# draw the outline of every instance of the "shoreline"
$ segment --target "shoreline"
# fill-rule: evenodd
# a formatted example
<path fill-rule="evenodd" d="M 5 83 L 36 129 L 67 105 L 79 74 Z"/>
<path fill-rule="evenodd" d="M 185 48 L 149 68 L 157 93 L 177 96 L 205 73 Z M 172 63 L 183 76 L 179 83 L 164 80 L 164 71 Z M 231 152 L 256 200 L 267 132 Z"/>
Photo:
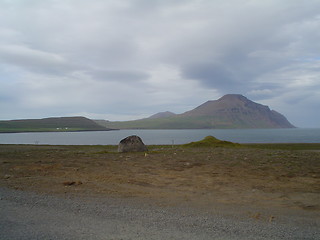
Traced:
<path fill-rule="evenodd" d="M 77 132 L 98 132 L 103 131 L 101 132 L 108 131 L 117 131 L 124 130 L 122 131 L 129 130 L 160 130 L 158 131 L 165 130 L 182 130 L 180 131 L 189 130 L 266 130 L 271 129 L 269 130 L 286 129 L 319 129 L 317 128 L 301 128 L 296 127 L 292 128 L 220 128 L 214 128 L 210 129 L 202 128 L 163 128 L 165 129 L 157 128 L 132 128 L 114 129 L 110 129 L 90 130 L 91 129 L 85 130 L 66 130 L 62 131 L 56 130 L 12 130 L 6 131 L 0 130 L 0 134 L 11 133 L 42 133 L 61 132 L 70 132 L 68 133 Z"/>
<path fill-rule="evenodd" d="M 253 143 L 249 142 L 251 143 L 237 143 L 241 147 L 249 147 L 261 149 L 272 149 L 295 150 L 301 150 L 310 151 L 308 150 L 320 151 L 320 143 L 318 142 L 293 142 L 295 143 L 289 142 L 281 142 L 277 143 L 273 142 L 261 142 Z M 67 146 L 74 147 L 76 146 L 81 147 L 116 147 L 119 145 L 117 144 L 52 144 L 30 143 L 0 143 L 0 146 L 28 146 L 59 147 L 57 146 L 65 147 L 69 147 Z M 178 148 L 186 144 L 152 144 L 146 144 L 147 147 L 161 147 L 161 146 L 174 148 Z"/>
<path fill-rule="evenodd" d="M 0 134 L 13 133 L 63 133 L 68 132 L 66 133 L 79 132 L 99 132 L 112 131 L 116 131 L 120 129 L 106 129 L 104 130 L 77 130 L 71 131 L 73 130 L 67 131 L 39 131 L 35 130 L 27 131 L 7 131 L 9 132 L 4 131 L 0 131 Z"/>

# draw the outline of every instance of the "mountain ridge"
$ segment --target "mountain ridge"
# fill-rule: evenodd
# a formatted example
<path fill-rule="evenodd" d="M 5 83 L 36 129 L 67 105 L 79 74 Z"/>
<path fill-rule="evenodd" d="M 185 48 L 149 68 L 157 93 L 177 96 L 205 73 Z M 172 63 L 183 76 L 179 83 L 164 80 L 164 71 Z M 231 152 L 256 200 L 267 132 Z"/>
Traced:
<path fill-rule="evenodd" d="M 0 132 L 4 133 L 29 132 L 59 132 L 88 131 L 104 131 L 111 130 L 104 127 L 98 124 L 94 121 L 90 119 L 80 116 L 73 117 L 52 117 L 40 119 L 24 119 L 14 120 L 0 121 Z"/>
<path fill-rule="evenodd" d="M 177 114 L 174 113 L 169 111 L 164 111 L 166 112 L 161 112 L 154 114 L 147 118 L 151 119 L 162 118 L 169 117 L 177 115 Z"/>
<path fill-rule="evenodd" d="M 270 109 L 268 106 L 257 103 L 250 100 L 244 96 L 239 94 L 227 94 L 216 100 L 210 100 L 200 105 L 193 109 L 180 114 L 175 114 L 171 112 L 162 112 L 154 114 L 148 118 L 130 121 L 115 121 L 117 122 L 106 121 L 103 126 L 112 128 L 125 129 L 199 129 L 236 128 L 295 128 L 282 114 Z"/>
<path fill-rule="evenodd" d="M 193 109 L 180 114 L 176 114 L 168 111 L 154 114 L 147 118 L 130 121 L 120 121 L 92 120 L 81 116 L 75 117 L 55 117 L 39 119 L 24 119 L 18 120 L 0 121 L 0 133 L 11 132 L 40 132 L 81 131 L 104 131 L 118 129 L 217 129 L 240 128 L 295 128 L 281 113 L 271 109 L 267 106 L 254 102 L 239 94 L 227 94 L 216 100 L 210 100 L 198 106 Z"/>

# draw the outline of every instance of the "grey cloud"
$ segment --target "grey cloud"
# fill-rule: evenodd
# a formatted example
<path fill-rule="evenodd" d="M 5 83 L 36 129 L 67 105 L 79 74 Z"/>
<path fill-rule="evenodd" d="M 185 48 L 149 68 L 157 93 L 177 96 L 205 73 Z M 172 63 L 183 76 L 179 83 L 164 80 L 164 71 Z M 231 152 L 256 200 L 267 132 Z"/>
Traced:
<path fill-rule="evenodd" d="M 139 64 L 139 53 L 138 48 L 134 40 L 124 39 L 116 39 L 122 37 L 116 37 L 112 36 L 105 40 L 103 38 L 98 41 L 90 41 L 83 46 L 80 46 L 80 50 L 77 46 L 75 50 L 73 58 L 78 57 L 77 61 L 82 64 L 86 64 L 93 67 L 106 68 L 117 68 L 121 67 L 126 68 L 134 67 Z"/>
<path fill-rule="evenodd" d="M 19 115 L 22 106 L 18 107 L 14 99 L 32 98 L 30 105 L 36 106 L 37 101 L 43 102 L 39 115 L 44 111 L 46 102 L 36 96 L 51 97 L 47 100 L 52 112 L 64 114 L 71 112 L 108 112 L 121 115 L 120 108 L 132 115 L 148 111 L 153 112 L 171 110 L 170 105 L 178 105 L 185 110 L 195 102 L 199 103 L 203 100 L 213 99 L 227 93 L 242 93 L 254 99 L 269 100 L 275 110 L 290 109 L 290 103 L 294 104 L 294 96 L 300 95 L 299 107 L 308 108 L 303 98 L 318 94 L 320 86 L 315 83 L 319 77 L 319 54 L 320 2 L 316 0 L 304 1 L 296 0 L 240 1 L 182 0 L 162 1 L 137 0 L 109 1 L 93 0 L 47 1 L 30 0 L 26 3 L 22 1 L 0 1 L 0 81 L 11 83 L 1 85 L 2 92 L 10 92 L 10 89 L 21 89 L 4 96 L 10 106 L 2 109 L 20 109 L 14 114 Z M 61 111 L 59 99 L 65 99 L 70 95 L 69 88 L 73 90 L 74 101 Z M 135 103 L 122 96 L 130 97 L 135 96 Z M 51 89 L 65 89 L 53 93 Z"/>
<path fill-rule="evenodd" d="M 208 87 L 216 87 L 224 92 L 231 91 L 239 86 L 245 91 L 250 90 L 251 86 L 257 87 L 260 83 L 256 81 L 260 76 L 277 70 L 294 63 L 294 59 L 301 54 L 314 54 L 314 52 L 319 52 L 319 45 L 317 41 L 311 40 L 318 34 L 316 29 L 320 26 L 318 13 L 313 4 L 306 4 L 291 0 L 291 4 L 282 2 L 275 6 L 270 3 L 265 5 L 260 3 L 249 5 L 247 9 L 240 5 L 237 12 L 236 7 L 230 8 L 224 12 L 218 13 L 217 18 L 221 17 L 221 25 L 215 23 L 216 18 L 208 18 L 207 24 L 203 25 L 203 31 L 198 34 L 193 34 L 185 38 L 186 40 L 180 42 L 180 46 L 175 46 L 174 50 L 167 56 L 169 60 L 172 60 L 180 66 L 183 76 L 198 80 Z M 310 42 L 306 39 L 305 31 L 311 36 L 307 38 L 312 41 Z M 255 11 L 247 12 L 249 9 Z M 263 83 L 260 88 L 264 88 Z"/>
<path fill-rule="evenodd" d="M 88 73 L 95 78 L 100 80 L 111 81 L 120 81 L 124 82 L 128 81 L 131 82 L 142 81 L 147 79 L 151 76 L 147 73 L 142 71 L 124 70 L 94 70 L 87 72 Z"/>
<path fill-rule="evenodd" d="M 195 79 L 199 80 L 207 87 L 216 88 L 218 89 L 229 90 L 236 87 L 238 83 L 237 79 L 233 72 L 225 66 L 219 65 L 212 63 L 197 63 L 185 66 L 182 70 L 183 77 L 190 79 Z"/>
<path fill-rule="evenodd" d="M 212 58 L 211 62 L 195 62 L 186 64 L 181 67 L 182 76 L 188 79 L 193 79 L 198 80 L 206 87 L 215 88 L 225 93 L 234 92 L 242 92 L 248 91 L 254 88 L 274 88 L 279 87 L 278 83 L 274 84 L 268 83 L 258 82 L 257 78 L 265 73 L 282 67 L 284 64 L 283 60 L 275 57 L 264 58 L 254 57 L 255 58 L 244 52 L 233 49 L 233 52 L 226 51 L 224 56 L 220 56 L 214 59 Z"/>
<path fill-rule="evenodd" d="M 49 74 L 64 74 L 67 72 L 75 69 L 75 66 L 67 62 L 64 58 L 57 54 L 53 53 L 46 52 L 34 49 L 32 49 L 22 45 L 2 45 L 0 48 L 0 63 L 8 65 L 12 65 L 26 70 L 44 73 Z"/>

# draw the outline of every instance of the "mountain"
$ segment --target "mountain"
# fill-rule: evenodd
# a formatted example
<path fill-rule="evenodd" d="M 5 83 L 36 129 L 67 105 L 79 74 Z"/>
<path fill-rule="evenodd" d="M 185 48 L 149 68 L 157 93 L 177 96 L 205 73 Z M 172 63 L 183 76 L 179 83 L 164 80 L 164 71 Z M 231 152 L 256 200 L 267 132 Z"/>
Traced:
<path fill-rule="evenodd" d="M 176 114 L 169 111 L 165 111 L 167 112 L 160 112 L 153 115 L 149 117 L 150 119 L 163 118 L 174 116 L 176 115 Z"/>
<path fill-rule="evenodd" d="M 107 128 L 103 127 L 92 120 L 84 117 L 53 117 L 55 118 L 33 119 L 16 120 L 4 121 L 0 121 L 0 132 L 54 132 L 69 131 L 67 132 L 74 131 L 101 131 L 112 130 Z"/>
<path fill-rule="evenodd" d="M 294 126 L 281 114 L 271 109 L 267 106 L 256 103 L 239 94 L 227 94 L 219 99 L 208 101 L 199 106 L 194 109 L 181 114 L 176 114 L 169 112 L 159 113 L 147 118 L 138 120 L 121 122 L 116 122 L 106 121 L 104 126 L 109 128 L 126 129 L 204 129 L 247 128 L 293 128 Z"/>
<path fill-rule="evenodd" d="M 208 101 L 192 110 L 181 114 L 183 116 L 188 117 L 203 117 L 205 116 L 212 117 L 212 125 L 241 127 L 256 128 L 293 128 L 294 126 L 281 114 L 271 109 L 267 106 L 256 103 L 239 94 L 227 94 L 219 99 L 212 101 Z"/>

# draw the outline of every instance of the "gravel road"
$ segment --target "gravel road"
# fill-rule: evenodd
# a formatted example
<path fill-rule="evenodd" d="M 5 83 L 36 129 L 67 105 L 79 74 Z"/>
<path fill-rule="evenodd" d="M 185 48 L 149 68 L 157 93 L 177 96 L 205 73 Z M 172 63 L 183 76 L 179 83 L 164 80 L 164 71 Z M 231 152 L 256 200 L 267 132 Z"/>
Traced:
<path fill-rule="evenodd" d="M 184 206 L 176 207 L 165 207 L 133 199 L 97 198 L 90 198 L 86 197 L 80 198 L 63 196 L 63 197 L 52 196 L 14 190 L 0 187 L 0 239 L 60 239 L 87 239 L 190 239 L 300 239 L 320 239 L 320 225 L 317 213 L 293 216 L 282 216 L 271 222 L 230 214 L 230 210 L 227 214 L 217 211 L 205 212 Z"/>

